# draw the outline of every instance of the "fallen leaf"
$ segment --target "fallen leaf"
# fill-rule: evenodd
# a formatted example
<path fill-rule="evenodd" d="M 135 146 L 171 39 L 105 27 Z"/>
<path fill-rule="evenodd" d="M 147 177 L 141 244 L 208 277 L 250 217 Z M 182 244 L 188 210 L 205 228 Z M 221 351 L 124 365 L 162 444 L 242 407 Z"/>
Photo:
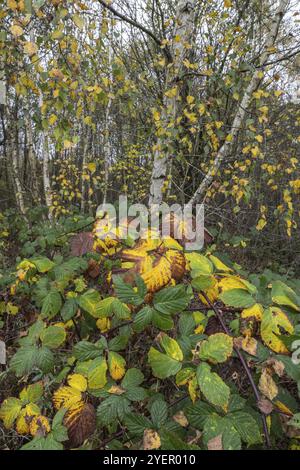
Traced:
<path fill-rule="evenodd" d="M 273 411 L 273 405 L 269 400 L 265 398 L 261 398 L 257 403 L 257 405 L 259 409 L 263 414 L 268 415 Z"/>
<path fill-rule="evenodd" d="M 259 382 L 259 390 L 270 400 L 272 400 L 277 396 L 278 392 L 278 388 L 271 375 L 267 369 L 265 367 L 262 372 Z"/>
<path fill-rule="evenodd" d="M 146 450 L 158 449 L 161 445 L 161 442 L 159 434 L 154 430 L 152 429 L 146 429 L 144 430 L 143 441 L 143 449 Z"/>
<path fill-rule="evenodd" d="M 189 423 L 183 411 L 179 411 L 173 416 L 173 420 L 183 427 L 187 427 L 189 424 Z"/>
<path fill-rule="evenodd" d="M 208 441 L 207 446 L 208 450 L 212 450 L 214 451 L 219 450 L 223 450 L 222 439 L 222 434 L 219 435 L 213 438 Z"/>

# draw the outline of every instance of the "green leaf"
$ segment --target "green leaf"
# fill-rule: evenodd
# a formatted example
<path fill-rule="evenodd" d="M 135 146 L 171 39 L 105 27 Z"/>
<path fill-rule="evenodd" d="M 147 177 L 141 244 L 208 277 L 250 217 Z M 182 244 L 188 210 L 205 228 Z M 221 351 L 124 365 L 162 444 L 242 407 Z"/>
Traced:
<path fill-rule="evenodd" d="M 74 346 L 73 350 L 73 354 L 75 358 L 81 361 L 86 361 L 90 359 L 93 359 L 100 356 L 100 354 L 103 350 L 103 347 L 87 341 L 85 340 L 79 342 Z"/>
<path fill-rule="evenodd" d="M 93 289 L 89 289 L 89 290 L 78 298 L 78 303 L 80 307 L 88 313 L 95 318 L 100 318 L 104 316 L 103 313 L 103 306 L 101 306 L 101 298 L 99 292 Z"/>
<path fill-rule="evenodd" d="M 102 425 L 107 425 L 113 423 L 117 419 L 123 420 L 124 416 L 130 413 L 130 403 L 128 399 L 122 395 L 113 395 L 108 398 L 102 401 L 102 403 L 98 406 L 97 411 L 97 418 Z"/>
<path fill-rule="evenodd" d="M 155 327 L 161 330 L 166 331 L 172 329 L 174 325 L 172 318 L 169 314 L 165 313 L 158 312 L 154 309 L 153 312 L 152 322 Z"/>
<path fill-rule="evenodd" d="M 212 439 L 220 435 L 222 436 L 222 446 L 224 450 L 241 450 L 241 440 L 239 434 L 234 426 L 230 420 L 225 417 L 221 417 L 215 414 L 209 417 L 208 417 L 205 423 L 203 433 L 203 443 L 207 446 L 208 442 Z"/>
<path fill-rule="evenodd" d="M 106 374 L 107 370 L 107 363 L 105 359 L 103 358 L 98 357 L 93 360 L 89 367 L 88 372 L 88 385 L 89 389 L 93 390 L 96 389 L 103 388 L 107 382 Z"/>
<path fill-rule="evenodd" d="M 133 325 L 134 330 L 139 333 L 145 329 L 145 327 L 151 323 L 154 311 L 151 307 L 147 305 L 147 306 L 144 307 L 135 315 Z"/>
<path fill-rule="evenodd" d="M 114 298 L 114 300 L 112 304 L 113 313 L 115 314 L 118 319 L 123 320 L 130 319 L 131 317 L 131 312 L 128 306 L 120 301 L 119 299 Z"/>
<path fill-rule="evenodd" d="M 161 399 L 159 399 L 154 401 L 151 407 L 150 413 L 153 424 L 158 431 L 163 425 L 164 425 L 167 420 L 168 416 L 168 409 L 167 405 L 165 401 Z"/>
<path fill-rule="evenodd" d="M 144 380 L 144 376 L 142 372 L 139 369 L 135 368 L 130 368 L 132 369 L 128 369 L 121 383 L 122 388 L 129 389 L 129 388 L 139 386 Z"/>
<path fill-rule="evenodd" d="M 62 319 L 66 322 L 70 320 L 70 319 L 74 317 L 78 309 L 76 298 L 68 298 L 65 302 L 61 310 L 61 315 Z"/>
<path fill-rule="evenodd" d="M 182 366 L 181 362 L 178 361 L 162 353 L 155 349 L 156 348 L 151 347 L 148 354 L 148 359 L 153 371 L 153 376 L 163 379 L 176 374 L 180 370 Z"/>
<path fill-rule="evenodd" d="M 260 432 L 259 427 L 255 419 L 250 414 L 243 411 L 237 411 L 227 416 L 229 418 L 238 432 L 243 442 L 244 442 L 250 445 L 257 444 L 262 442 L 262 438 Z"/>
<path fill-rule="evenodd" d="M 209 259 L 202 255 L 198 253 L 192 252 L 194 253 L 186 253 L 185 256 L 189 262 L 191 270 L 194 272 L 193 278 L 202 275 L 210 276 L 213 272 L 213 265 Z"/>
<path fill-rule="evenodd" d="M 272 283 L 272 301 L 277 304 L 287 306 L 299 312 L 300 312 L 300 297 L 296 295 L 296 294 L 289 286 L 278 280 Z"/>
<path fill-rule="evenodd" d="M 199 358 L 203 360 L 208 360 L 214 363 L 220 363 L 225 362 L 232 355 L 233 349 L 233 339 L 229 335 L 222 333 L 218 333 L 211 335 L 208 339 L 201 342 L 199 354 Z"/>
<path fill-rule="evenodd" d="M 227 305 L 238 308 L 247 308 L 252 306 L 255 304 L 255 300 L 250 293 L 243 289 L 231 289 L 221 293 L 219 297 L 225 305 Z"/>
<path fill-rule="evenodd" d="M 53 433 L 49 433 L 46 437 L 34 437 L 34 439 L 21 447 L 21 450 L 63 450 L 63 445 L 55 440 Z"/>
<path fill-rule="evenodd" d="M 178 361 L 182 361 L 183 359 L 183 354 L 181 349 L 177 341 L 165 334 L 161 334 L 160 343 L 164 349 L 167 355 L 172 358 L 177 360 Z"/>
<path fill-rule="evenodd" d="M 35 403 L 42 397 L 44 389 L 42 384 L 41 382 L 37 382 L 37 383 L 29 385 L 22 390 L 19 395 L 23 405 L 30 403 Z"/>
<path fill-rule="evenodd" d="M 13 397 L 9 397 L 3 401 L 0 410 L 0 418 L 3 422 L 5 427 L 9 430 L 13 425 L 15 420 L 18 416 L 21 410 L 22 406 L 21 400 L 18 399 Z"/>
<path fill-rule="evenodd" d="M 19 349 L 12 358 L 10 364 L 11 369 L 15 372 L 18 377 L 29 373 L 36 368 L 40 369 L 42 372 L 46 373 L 50 372 L 53 368 L 54 364 L 54 357 L 51 351 L 47 347 L 43 347 L 39 348 L 35 346 L 24 346 Z"/>
<path fill-rule="evenodd" d="M 134 436 L 142 436 L 145 429 L 151 429 L 152 425 L 151 421 L 146 417 L 142 415 L 133 413 L 129 413 L 131 414 L 126 415 L 124 419 L 124 423 L 130 433 Z"/>
<path fill-rule="evenodd" d="M 212 404 L 216 406 L 221 407 L 225 412 L 227 409 L 230 395 L 230 391 L 229 387 L 225 384 L 219 375 L 211 371 L 211 367 L 206 363 L 202 363 L 198 366 L 196 375 L 200 390 L 208 401 Z"/>
<path fill-rule="evenodd" d="M 193 279 L 192 280 L 191 284 L 193 288 L 200 292 L 204 290 L 205 291 L 209 289 L 211 287 L 213 287 L 215 280 L 214 282 L 214 277 L 212 276 L 199 275 Z"/>
<path fill-rule="evenodd" d="M 187 406 L 185 410 L 185 414 L 190 424 L 197 429 L 202 430 L 208 417 L 210 417 L 214 412 L 214 408 L 208 404 L 202 401 L 197 401 L 195 404 Z"/>
<path fill-rule="evenodd" d="M 66 338 L 66 332 L 64 328 L 62 327 L 53 325 L 46 328 L 41 332 L 40 338 L 43 345 L 44 346 L 55 349 L 62 345 L 64 342 Z"/>
<path fill-rule="evenodd" d="M 57 290 L 53 290 L 48 293 L 44 299 L 42 304 L 41 315 L 42 318 L 52 319 L 60 310 L 62 305 L 62 299 L 60 294 Z"/>
<path fill-rule="evenodd" d="M 113 281 L 116 295 L 121 302 L 138 306 L 142 304 L 147 291 L 147 288 L 145 291 L 145 285 L 138 281 L 138 288 L 137 293 L 131 285 L 125 283 L 123 279 L 119 276 L 114 276 Z"/>
<path fill-rule="evenodd" d="M 47 258 L 48 257 L 40 257 L 36 258 L 29 259 L 35 266 L 40 273 L 45 273 L 51 270 L 55 265 L 55 263 Z"/>
<path fill-rule="evenodd" d="M 131 387 L 125 392 L 124 396 L 130 400 L 131 401 L 137 401 L 142 402 L 148 395 L 147 391 L 144 388 L 140 387 Z"/>
<path fill-rule="evenodd" d="M 184 310 L 187 306 L 190 300 L 190 295 L 186 294 L 185 286 L 181 285 L 177 285 L 179 286 L 165 288 L 155 294 L 153 300 L 154 308 L 161 313 L 170 315 L 175 313 L 179 313 Z"/>

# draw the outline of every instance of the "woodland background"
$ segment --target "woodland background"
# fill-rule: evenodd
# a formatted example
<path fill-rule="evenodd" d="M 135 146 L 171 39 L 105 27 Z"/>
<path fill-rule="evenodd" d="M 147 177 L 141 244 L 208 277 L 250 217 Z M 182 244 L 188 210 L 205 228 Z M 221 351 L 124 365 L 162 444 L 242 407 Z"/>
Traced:
<path fill-rule="evenodd" d="M 110 2 L 113 11 L 100 1 L 76 2 L 54 1 L 2 1 L 1 63 L 2 79 L 0 178 L 2 224 L 13 225 L 17 213 L 24 218 L 56 218 L 73 212 L 94 215 L 96 207 L 105 198 L 113 203 L 119 194 L 127 194 L 132 202 L 148 202 L 150 195 L 151 176 L 156 153 L 168 159 L 162 190 L 166 201 L 188 202 L 211 169 L 225 141 L 233 140 L 212 181 L 198 199 L 205 202 L 207 226 L 212 229 L 217 240 L 242 248 L 237 256 L 246 256 L 253 267 L 271 262 L 296 270 L 299 259 L 299 79 L 299 13 L 296 2 L 282 2 L 285 13 L 272 39 L 269 32 L 277 3 L 266 1 L 225 1 L 189 2 L 147 1 L 142 2 L 120 1 Z M 258 74 L 244 117 L 238 128 L 234 128 L 234 120 L 254 73 Z M 180 16 L 188 23 L 186 29 L 180 33 L 176 18 L 181 21 Z M 3 227 L 1 233 L 2 245 L 9 236 Z M 193 8 L 187 16 L 184 7 Z"/>

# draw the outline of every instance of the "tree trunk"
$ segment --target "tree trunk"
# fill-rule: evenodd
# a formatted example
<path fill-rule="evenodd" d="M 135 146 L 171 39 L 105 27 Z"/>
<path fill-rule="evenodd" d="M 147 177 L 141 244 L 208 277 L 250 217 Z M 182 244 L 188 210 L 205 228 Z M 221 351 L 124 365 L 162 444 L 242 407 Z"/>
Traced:
<path fill-rule="evenodd" d="M 18 145 L 18 134 L 17 121 L 16 116 L 14 116 L 12 126 L 12 131 L 10 145 L 10 155 L 12 172 L 13 186 L 14 184 L 16 202 L 19 211 L 26 221 L 27 220 L 26 215 L 26 208 L 24 198 L 24 194 L 21 182 L 20 175 L 19 163 L 18 152 L 19 152 Z"/>
<path fill-rule="evenodd" d="M 25 122 L 26 138 L 28 157 L 30 167 L 31 177 L 30 175 L 31 181 L 32 192 L 33 198 L 35 203 L 40 203 L 40 198 L 38 181 L 37 172 L 37 166 L 36 155 L 34 150 L 33 137 L 32 128 L 29 116 L 25 109 L 25 114 L 24 118 Z"/>
<path fill-rule="evenodd" d="M 49 220 L 52 220 L 52 195 L 50 179 L 49 162 L 49 149 L 48 136 L 46 132 L 44 132 L 43 139 L 43 178 L 44 192 L 46 205 L 48 209 L 48 216 Z"/>
<path fill-rule="evenodd" d="M 88 146 L 89 142 L 88 129 L 84 130 L 84 139 L 83 150 L 82 165 L 82 169 L 81 190 L 81 212 L 84 213 L 85 211 L 86 201 L 87 203 L 86 198 L 87 186 L 86 181 L 83 176 L 86 171 L 86 166 L 88 162 Z"/>
<path fill-rule="evenodd" d="M 109 85 L 108 102 L 106 108 L 105 114 L 104 137 L 103 145 L 104 163 L 104 179 L 103 202 L 104 205 L 107 201 L 107 195 L 109 180 L 109 174 L 111 155 L 110 135 L 111 125 L 112 92 L 111 87 L 113 78 L 112 73 L 113 47 L 112 49 L 112 34 L 113 24 L 111 18 L 109 22 L 108 39 L 108 59 L 109 81 Z"/>
<path fill-rule="evenodd" d="M 231 141 L 226 141 L 219 150 L 211 167 L 192 197 L 189 201 L 189 204 L 195 204 L 201 201 L 214 178 L 221 165 L 226 159 L 244 120 L 247 111 L 252 99 L 252 94 L 256 89 L 261 79 L 260 76 L 260 70 L 266 63 L 273 45 L 275 44 L 280 24 L 289 0 L 281 0 L 279 5 L 267 26 L 267 38 L 265 43 L 264 50 L 260 58 L 259 65 L 260 66 L 254 73 L 245 91 L 241 102 L 238 107 L 231 129 L 229 133 L 232 137 Z"/>
<path fill-rule="evenodd" d="M 186 44 L 189 43 L 193 33 L 194 20 L 196 1 L 187 1 L 181 0 L 178 2 L 173 33 L 173 38 L 170 51 L 172 55 L 172 63 L 167 65 L 166 79 L 165 86 L 161 119 L 163 129 L 165 130 L 164 135 L 158 137 L 154 154 L 154 160 L 151 179 L 150 190 L 149 204 L 160 204 L 163 199 L 163 188 L 167 174 L 167 167 L 172 155 L 172 137 L 169 137 L 167 128 L 170 124 L 175 126 L 177 111 L 178 98 L 180 91 L 180 81 L 176 79 L 180 76 L 181 72 L 184 67 L 183 63 L 186 56 Z M 176 95 L 172 94 L 168 96 L 165 93 L 176 86 Z"/>

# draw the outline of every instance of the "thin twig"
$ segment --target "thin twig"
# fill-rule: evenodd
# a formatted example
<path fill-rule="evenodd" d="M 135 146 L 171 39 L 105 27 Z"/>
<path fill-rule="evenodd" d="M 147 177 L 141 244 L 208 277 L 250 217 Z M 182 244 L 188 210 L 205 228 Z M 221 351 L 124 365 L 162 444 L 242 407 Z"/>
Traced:
<path fill-rule="evenodd" d="M 261 398 L 259 392 L 255 383 L 248 365 L 242 353 L 237 347 L 233 346 L 235 351 L 241 362 L 244 368 L 256 398 L 258 403 Z M 202 290 L 202 294 L 207 302 L 211 307 L 216 315 L 225 333 L 230 336 L 233 337 L 232 333 L 230 331 L 227 327 L 224 321 L 220 312 L 210 301 L 206 294 Z M 264 431 L 267 447 L 271 447 L 271 443 L 267 424 L 265 415 L 260 411 L 263 424 Z"/>

